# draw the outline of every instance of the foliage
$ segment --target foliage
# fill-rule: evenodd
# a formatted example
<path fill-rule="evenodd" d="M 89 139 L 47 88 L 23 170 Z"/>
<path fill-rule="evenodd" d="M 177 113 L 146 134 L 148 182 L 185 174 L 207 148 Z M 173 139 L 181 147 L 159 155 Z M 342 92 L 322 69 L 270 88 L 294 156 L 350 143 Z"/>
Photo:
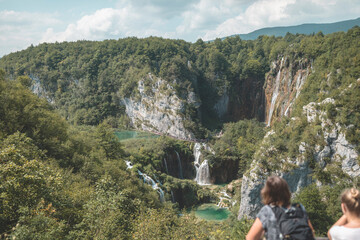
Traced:
<path fill-rule="evenodd" d="M 245 238 L 251 227 L 254 221 L 251 219 L 243 218 L 239 221 L 235 220 L 233 223 L 233 225 L 231 231 L 231 239 L 245 239 Z"/>
<path fill-rule="evenodd" d="M 26 138 L 22 135 L 16 134 L 16 136 L 11 136 L 4 142 L 13 142 L 13 144 L 4 144 L 0 150 L 1 167 L 0 170 L 0 185 L 1 205 L 0 216 L 1 226 L 0 231 L 2 232 L 6 231 L 17 222 L 20 216 L 20 210 L 22 207 L 35 208 L 42 198 L 49 203 L 56 201 L 56 194 L 62 187 L 62 178 L 53 170 L 48 166 L 41 162 L 38 157 L 42 152 L 37 152 L 37 148 L 32 144 L 30 139 Z"/>
<path fill-rule="evenodd" d="M 239 169 L 238 170 L 240 178 L 242 175 L 248 168 L 253 158 L 253 156 L 258 147 L 259 142 L 264 138 L 265 132 L 263 123 L 261 123 L 255 120 L 242 120 L 235 123 L 229 123 L 225 124 L 224 129 L 223 135 L 215 142 L 213 148 L 216 154 L 211 164 L 215 165 L 219 164 L 220 166 L 222 161 L 234 161 L 238 162 Z"/>
<path fill-rule="evenodd" d="M 17 131 L 24 133 L 35 141 L 36 145 L 41 149 L 47 151 L 50 156 L 55 156 L 59 154 L 57 146 L 67 140 L 67 134 L 66 130 L 68 126 L 66 122 L 55 113 L 52 110 L 49 104 L 44 99 L 40 99 L 35 96 L 21 84 L 17 82 L 11 82 L 0 76 L 0 126 L 1 130 L 0 137 L 15 133 Z"/>
<path fill-rule="evenodd" d="M 121 188 L 109 177 L 105 177 L 96 184 L 94 196 L 85 204 L 84 209 L 85 213 L 82 222 L 75 226 L 75 229 L 70 234 L 71 237 L 78 239 L 128 239 L 131 233 L 133 221 L 137 214 L 137 210 L 139 209 L 141 201 L 129 197 L 126 191 L 121 191 Z"/>
<path fill-rule="evenodd" d="M 143 211 L 137 220 L 136 228 L 134 232 L 133 239 L 209 239 L 208 234 L 203 227 L 204 223 L 199 222 L 194 216 L 189 215 L 185 213 L 183 217 L 179 217 L 177 213 L 172 208 L 167 207 L 162 209 L 156 210 L 151 209 L 147 211 Z"/>
<path fill-rule="evenodd" d="M 314 227 L 317 236 L 326 236 L 327 232 L 330 228 L 342 215 L 341 205 L 340 198 L 341 193 L 345 188 L 350 187 L 348 183 L 339 182 L 336 186 L 323 186 L 319 188 L 314 184 L 308 186 L 302 189 L 294 198 L 294 202 L 299 202 L 303 204 Z"/>
<path fill-rule="evenodd" d="M 142 79 L 145 83 L 145 92 L 150 90 L 149 73 L 162 78 L 184 102 L 189 98 L 188 93 L 193 90 L 199 96 L 201 104 L 199 112 L 193 104 L 184 104 L 184 125 L 198 136 L 209 137 L 209 131 L 221 127 L 224 121 L 240 119 L 227 116 L 220 118 L 213 108 L 223 95 L 229 94 L 229 107 L 243 106 L 246 99 L 239 90 L 250 91 L 247 86 L 263 86 L 265 73 L 269 71 L 270 63 L 282 56 L 287 56 L 291 59 L 308 59 L 314 69 L 302 88 L 302 92 L 295 103 L 292 119 L 284 118 L 272 127 L 273 132 L 260 144 L 265 134 L 264 125 L 254 120 L 246 120 L 225 124 L 222 137 L 212 141 L 216 155 L 208 154 L 210 164 L 215 167 L 227 161 L 237 161 L 239 177 L 248 169 L 252 159 L 257 159 L 259 168 L 267 172 L 290 171 L 294 166 L 290 160 L 298 157 L 300 145 L 306 147 L 305 157 L 315 179 L 330 185 L 305 187 L 294 199 L 304 205 L 319 235 L 324 235 L 328 228 L 341 214 L 338 194 L 352 179 L 344 175 L 337 163 L 328 163 L 326 171 L 314 159 L 315 146 L 324 146 L 323 130 L 319 120 L 309 124 L 303 114 L 302 107 L 312 101 L 319 102 L 330 96 L 335 99 L 335 105 L 329 104 L 323 107 L 328 119 L 346 128 L 346 138 L 359 149 L 360 129 L 359 103 L 360 91 L 358 78 L 360 73 L 360 28 L 356 27 L 345 33 L 302 35 L 288 34 L 282 38 L 263 36 L 253 41 L 243 41 L 238 36 L 206 43 L 200 40 L 192 44 L 181 40 L 172 40 L 152 37 L 143 39 L 131 38 L 98 42 L 85 41 L 44 44 L 5 56 L 0 61 L 0 85 L 0 233 L 13 238 L 26 239 L 231 239 L 243 239 L 253 221 L 230 219 L 222 224 L 206 223 L 185 212 L 182 217 L 174 206 L 160 203 L 156 191 L 139 179 L 136 169 L 159 177 L 169 201 L 171 191 L 179 192 L 182 197 L 179 207 L 188 207 L 215 198 L 209 190 L 200 187 L 191 180 L 180 180 L 166 174 L 163 158 L 177 151 L 185 160 L 193 159 L 189 143 L 162 137 L 145 141 L 130 141 L 120 144 L 113 134 L 111 127 L 128 128 L 130 124 L 121 100 L 126 97 L 138 97 L 137 82 Z M 126 170 L 125 159 L 135 164 L 133 170 Z M 45 98 L 38 98 L 29 89 L 40 91 Z"/>
<path fill-rule="evenodd" d="M 65 221 L 60 221 L 53 216 L 56 211 L 53 207 L 51 203 L 46 206 L 44 205 L 44 201 L 41 201 L 38 205 L 33 211 L 29 211 L 29 209 L 24 208 L 19 210 L 22 214 L 18 222 L 10 236 L 16 239 L 24 239 L 28 240 L 33 239 L 39 239 L 43 240 L 52 239 L 61 239 L 65 238 L 66 234 L 66 228 Z"/>

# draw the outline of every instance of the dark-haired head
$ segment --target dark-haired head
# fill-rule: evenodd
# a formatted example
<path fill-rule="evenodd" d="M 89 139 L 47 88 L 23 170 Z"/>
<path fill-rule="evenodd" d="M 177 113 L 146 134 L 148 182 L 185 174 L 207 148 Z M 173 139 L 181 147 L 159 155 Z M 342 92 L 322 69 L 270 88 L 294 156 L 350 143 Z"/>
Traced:
<path fill-rule="evenodd" d="M 261 191 L 261 195 L 263 203 L 267 205 L 272 204 L 280 206 L 281 205 L 286 207 L 290 205 L 291 193 L 289 189 L 289 187 L 287 183 L 284 179 L 277 176 L 269 176 L 267 180 L 265 184 L 265 185 Z"/>

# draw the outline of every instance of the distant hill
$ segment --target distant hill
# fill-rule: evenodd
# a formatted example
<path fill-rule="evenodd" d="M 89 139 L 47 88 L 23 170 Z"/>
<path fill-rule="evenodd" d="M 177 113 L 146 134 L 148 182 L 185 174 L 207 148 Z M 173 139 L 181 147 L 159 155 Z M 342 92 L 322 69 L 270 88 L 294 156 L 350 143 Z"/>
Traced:
<path fill-rule="evenodd" d="M 298 33 L 301 34 L 309 34 L 316 33 L 321 31 L 325 34 L 328 34 L 341 31 L 345 32 L 353 27 L 357 25 L 360 26 L 360 18 L 355 19 L 332 23 L 316 24 L 303 24 L 295 26 L 275 27 L 264 28 L 256 30 L 247 34 L 237 34 L 231 36 L 240 36 L 241 39 L 246 40 L 253 40 L 257 39 L 260 35 L 267 35 L 271 36 L 273 35 L 277 37 L 280 36 L 285 36 L 287 32 L 294 34 Z"/>

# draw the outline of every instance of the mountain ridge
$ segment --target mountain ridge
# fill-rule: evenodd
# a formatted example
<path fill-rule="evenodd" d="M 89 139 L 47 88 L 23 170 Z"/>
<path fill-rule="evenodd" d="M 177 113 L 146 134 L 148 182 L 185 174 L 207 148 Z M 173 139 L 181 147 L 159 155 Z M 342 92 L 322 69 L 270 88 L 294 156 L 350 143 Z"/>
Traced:
<path fill-rule="evenodd" d="M 285 26 L 271 27 L 261 28 L 251 32 L 244 34 L 236 34 L 232 35 L 222 38 L 223 39 L 230 37 L 239 36 L 243 40 L 256 40 L 259 36 L 264 35 L 279 37 L 279 36 L 284 37 L 288 32 L 294 34 L 310 34 L 317 33 L 321 31 L 324 34 L 328 34 L 341 31 L 345 32 L 353 27 L 357 25 L 360 26 L 360 16 L 359 18 L 330 23 L 306 23 L 298 25 L 290 26 Z"/>

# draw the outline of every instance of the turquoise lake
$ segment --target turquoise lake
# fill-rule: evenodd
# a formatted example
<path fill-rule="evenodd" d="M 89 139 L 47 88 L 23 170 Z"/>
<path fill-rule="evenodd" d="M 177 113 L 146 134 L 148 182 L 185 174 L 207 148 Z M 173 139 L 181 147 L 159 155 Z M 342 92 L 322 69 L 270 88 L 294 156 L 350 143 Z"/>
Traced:
<path fill-rule="evenodd" d="M 195 211 L 195 216 L 209 221 L 220 221 L 225 220 L 229 217 L 230 213 L 230 212 L 228 209 L 224 208 L 220 208 L 218 207 L 214 204 L 201 204 Z"/>
<path fill-rule="evenodd" d="M 136 131 L 132 131 L 128 130 L 129 131 L 119 131 L 115 132 L 116 137 L 120 140 L 118 141 L 123 141 L 131 139 L 139 139 L 156 138 L 160 136 L 151 133 L 145 132 Z"/>

